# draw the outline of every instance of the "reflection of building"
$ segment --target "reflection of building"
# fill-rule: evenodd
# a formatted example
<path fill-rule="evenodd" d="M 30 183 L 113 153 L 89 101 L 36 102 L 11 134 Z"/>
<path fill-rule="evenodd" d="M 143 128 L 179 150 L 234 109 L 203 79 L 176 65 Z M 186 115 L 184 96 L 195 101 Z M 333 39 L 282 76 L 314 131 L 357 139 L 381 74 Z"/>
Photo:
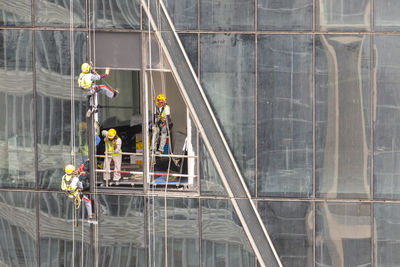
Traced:
<path fill-rule="evenodd" d="M 0 254 L 0 266 L 71 266 L 73 258 L 76 266 L 167 266 L 212 266 L 255 266 L 257 257 L 247 229 L 243 222 L 252 223 L 255 215 L 246 209 L 247 194 L 231 198 L 226 187 L 239 191 L 246 186 L 251 195 L 283 266 L 398 266 L 400 172 L 398 165 L 399 129 L 400 40 L 399 5 L 396 0 L 378 1 L 363 0 L 341 1 L 323 0 L 249 1 L 164 1 L 186 52 L 245 182 L 236 184 L 233 176 L 221 177 L 221 170 L 232 164 L 227 157 L 217 157 L 220 166 L 213 161 L 220 151 L 209 153 L 209 146 L 219 147 L 218 134 L 205 141 L 186 100 L 182 95 L 175 76 L 178 71 L 184 87 L 193 81 L 167 24 L 162 18 L 155 25 L 162 28 L 163 47 L 154 38 L 149 51 L 148 19 L 140 1 L 116 0 L 98 1 L 0 0 Z M 129 132 L 132 115 L 145 115 L 146 96 L 151 103 L 152 92 L 145 93 L 146 84 L 156 92 L 166 92 L 174 112 L 174 144 L 183 143 L 190 131 L 192 152 L 199 157 L 191 162 L 195 184 L 190 190 L 166 190 L 152 191 L 151 187 L 119 190 L 102 188 L 97 196 L 99 227 L 72 227 L 73 208 L 70 200 L 58 191 L 63 166 L 71 161 L 71 155 L 78 151 L 78 124 L 85 121 L 86 101 L 70 75 L 78 76 L 80 64 L 94 54 L 99 71 L 110 65 L 113 69 L 108 82 L 123 89 L 116 101 L 99 99 L 102 109 L 99 118 L 104 127 L 119 127 Z M 198 105 L 194 88 L 185 88 L 194 104 Z M 73 2 L 73 28 L 70 32 L 70 7 Z M 199 111 L 198 118 L 208 118 L 207 108 Z M 123 132 L 125 145 L 136 141 Z M 175 67 L 169 64 L 168 56 L 173 57 Z M 151 53 L 151 70 L 147 60 Z M 96 28 L 95 36 L 87 34 Z"/>

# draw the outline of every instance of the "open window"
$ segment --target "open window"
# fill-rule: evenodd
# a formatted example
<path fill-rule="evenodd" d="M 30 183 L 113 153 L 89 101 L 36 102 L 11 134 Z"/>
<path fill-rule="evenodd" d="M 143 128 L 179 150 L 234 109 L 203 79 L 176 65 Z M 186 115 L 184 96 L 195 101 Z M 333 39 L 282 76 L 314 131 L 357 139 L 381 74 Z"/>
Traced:
<path fill-rule="evenodd" d="M 94 100 L 98 107 L 98 112 L 93 114 L 93 131 L 97 134 L 100 141 L 95 150 L 97 185 L 104 190 L 132 188 L 142 190 L 158 190 L 167 188 L 173 191 L 195 191 L 199 190 L 197 156 L 198 132 L 191 118 L 178 86 L 161 50 L 153 37 L 149 43 L 148 35 L 137 33 L 122 33 L 96 32 L 94 46 L 92 50 L 95 69 L 102 74 L 107 66 L 111 68 L 110 75 L 97 83 L 104 84 L 120 92 L 116 98 L 109 98 L 99 93 L 95 93 Z M 167 130 L 165 145 L 161 147 L 162 132 L 160 127 L 157 135 L 153 134 L 158 125 L 155 120 L 157 116 L 155 98 L 160 94 L 166 95 L 166 104 L 170 109 L 170 123 L 167 123 Z M 112 154 L 106 152 L 106 146 L 110 145 L 107 138 L 107 130 L 114 128 L 122 142 L 120 155 L 122 153 L 120 169 L 118 159 L 114 160 Z M 112 162 L 108 168 L 107 162 Z"/>

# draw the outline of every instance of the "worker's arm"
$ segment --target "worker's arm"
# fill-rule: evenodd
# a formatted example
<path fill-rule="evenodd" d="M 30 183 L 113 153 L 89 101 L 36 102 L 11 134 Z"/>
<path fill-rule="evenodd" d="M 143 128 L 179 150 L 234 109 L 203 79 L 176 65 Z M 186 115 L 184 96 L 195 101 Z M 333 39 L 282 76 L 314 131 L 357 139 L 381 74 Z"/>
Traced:
<path fill-rule="evenodd" d="M 93 80 L 91 81 L 96 81 L 104 78 L 109 75 L 110 71 L 110 68 L 106 68 L 106 69 L 105 73 L 100 75 L 98 74 L 93 74 L 91 78 Z"/>
<path fill-rule="evenodd" d="M 120 152 L 122 144 L 122 142 L 120 138 L 118 138 L 116 142 L 115 148 L 114 149 L 114 153 L 116 153 Z"/>

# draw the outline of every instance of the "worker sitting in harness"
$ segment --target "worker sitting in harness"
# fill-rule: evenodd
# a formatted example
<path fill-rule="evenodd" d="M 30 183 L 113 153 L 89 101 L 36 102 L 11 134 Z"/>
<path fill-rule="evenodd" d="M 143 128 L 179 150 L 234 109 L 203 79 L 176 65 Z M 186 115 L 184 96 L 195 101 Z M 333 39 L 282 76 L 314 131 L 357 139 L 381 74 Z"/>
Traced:
<path fill-rule="evenodd" d="M 104 78 L 110 74 L 110 68 L 106 68 L 105 73 L 100 75 L 95 72 L 92 67 L 89 63 L 83 63 L 81 67 L 81 73 L 78 79 L 78 83 L 81 88 L 86 92 L 86 96 L 90 97 L 90 100 L 92 108 L 88 110 L 86 116 L 89 117 L 95 110 L 96 112 L 96 107 L 93 107 L 93 100 L 91 97 L 94 93 L 98 91 L 110 98 L 116 97 L 119 93 L 118 89 L 113 89 L 108 86 L 104 85 L 96 85 L 95 82 Z"/>
<path fill-rule="evenodd" d="M 172 128 L 172 125 L 170 113 L 170 107 L 166 103 L 166 96 L 163 94 L 159 94 L 154 99 L 156 103 L 155 112 L 153 117 L 152 130 L 152 136 L 151 151 L 156 150 L 155 154 L 162 154 L 164 151 L 164 147 L 166 143 L 167 135 L 168 131 Z M 161 136 L 158 148 L 156 151 L 157 142 L 157 141 L 161 132 Z"/>
<path fill-rule="evenodd" d="M 65 167 L 65 174 L 62 179 L 61 185 L 61 189 L 67 194 L 69 198 L 74 198 L 79 197 L 82 195 L 82 198 L 86 207 L 89 219 L 88 220 L 89 223 L 97 223 L 93 218 L 91 201 L 90 200 L 87 196 L 82 194 L 83 187 L 83 185 L 79 178 L 79 174 L 75 171 L 75 167 L 70 164 Z"/>

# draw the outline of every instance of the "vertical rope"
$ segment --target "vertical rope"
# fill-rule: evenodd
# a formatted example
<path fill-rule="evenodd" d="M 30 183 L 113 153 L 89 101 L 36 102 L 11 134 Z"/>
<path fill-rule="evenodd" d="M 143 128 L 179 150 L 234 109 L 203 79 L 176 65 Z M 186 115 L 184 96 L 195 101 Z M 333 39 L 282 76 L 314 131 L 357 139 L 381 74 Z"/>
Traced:
<path fill-rule="evenodd" d="M 70 123 L 71 129 L 71 155 L 72 163 L 75 167 L 75 126 L 74 91 L 74 40 L 73 36 L 74 32 L 73 27 L 73 0 L 70 0 L 69 5 L 70 3 L 70 22 L 70 61 L 70 82 L 71 104 L 71 119 Z M 75 220 L 77 220 L 76 216 L 76 212 L 75 207 L 73 202 L 72 204 L 73 206 L 72 211 L 73 215 L 72 216 L 72 233 L 73 231 L 72 238 L 72 267 L 74 267 L 75 263 L 74 258 L 75 260 Z"/>

